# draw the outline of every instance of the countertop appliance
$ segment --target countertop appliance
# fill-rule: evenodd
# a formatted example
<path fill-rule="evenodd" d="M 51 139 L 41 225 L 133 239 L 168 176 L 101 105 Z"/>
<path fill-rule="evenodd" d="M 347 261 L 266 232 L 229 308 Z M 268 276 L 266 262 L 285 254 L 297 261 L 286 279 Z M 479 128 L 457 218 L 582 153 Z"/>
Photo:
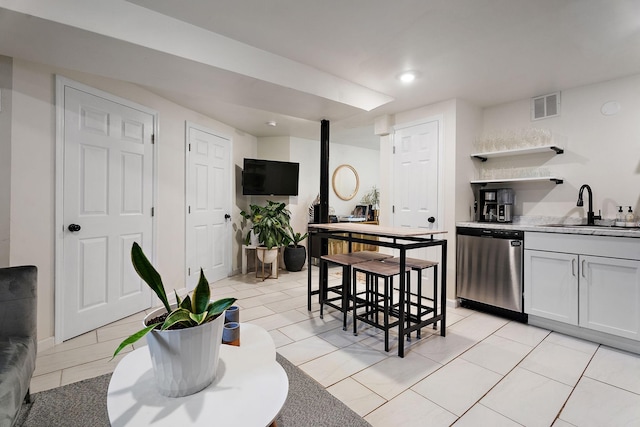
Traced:
<path fill-rule="evenodd" d="M 497 191 L 497 203 L 498 201 L 497 218 L 498 222 L 508 223 L 512 222 L 513 210 L 513 206 L 515 199 L 515 194 L 513 190 L 509 188 L 504 188 Z"/>
<path fill-rule="evenodd" d="M 457 279 L 456 294 L 463 305 L 474 306 L 496 312 L 526 322 L 526 316 L 523 309 L 523 278 L 524 232 L 515 230 L 457 227 Z"/>
<path fill-rule="evenodd" d="M 507 223 L 512 222 L 513 212 L 513 206 L 515 199 L 515 194 L 513 189 L 509 188 L 502 188 L 498 189 L 480 189 L 478 193 L 477 203 L 478 209 L 476 220 L 480 222 L 503 222 Z"/>
<path fill-rule="evenodd" d="M 481 222 L 497 222 L 497 190 L 493 189 L 480 189 L 479 192 L 479 212 L 477 220 Z"/>

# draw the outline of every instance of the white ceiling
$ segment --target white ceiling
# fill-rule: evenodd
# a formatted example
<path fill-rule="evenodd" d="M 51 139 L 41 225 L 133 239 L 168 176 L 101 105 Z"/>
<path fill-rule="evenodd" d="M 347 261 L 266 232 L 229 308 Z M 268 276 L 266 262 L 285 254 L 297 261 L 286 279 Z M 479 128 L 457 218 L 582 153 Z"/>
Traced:
<path fill-rule="evenodd" d="M 133 82 L 176 102 L 256 136 L 294 136 L 318 139 L 321 119 L 331 120 L 332 141 L 368 144 L 372 136 L 374 118 L 453 98 L 461 98 L 483 107 L 633 74 L 640 73 L 640 0 L 305 0 L 0 0 L 0 54 Z M 400 83 L 395 77 L 406 69 L 417 70 L 421 75 L 411 87 Z M 264 125 L 271 119 L 279 123 L 276 128 Z"/>

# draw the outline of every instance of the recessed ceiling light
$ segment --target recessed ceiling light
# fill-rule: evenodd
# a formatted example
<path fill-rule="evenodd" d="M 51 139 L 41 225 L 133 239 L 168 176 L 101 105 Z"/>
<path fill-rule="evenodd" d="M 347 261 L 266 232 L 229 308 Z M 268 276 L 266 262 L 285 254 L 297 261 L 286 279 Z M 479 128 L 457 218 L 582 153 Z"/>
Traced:
<path fill-rule="evenodd" d="M 414 81 L 417 77 L 417 72 L 413 71 L 408 71 L 401 73 L 398 77 L 398 79 L 404 83 L 410 83 Z"/>
<path fill-rule="evenodd" d="M 277 122 L 272 120 L 265 123 L 269 126 L 275 127 L 277 126 Z"/>

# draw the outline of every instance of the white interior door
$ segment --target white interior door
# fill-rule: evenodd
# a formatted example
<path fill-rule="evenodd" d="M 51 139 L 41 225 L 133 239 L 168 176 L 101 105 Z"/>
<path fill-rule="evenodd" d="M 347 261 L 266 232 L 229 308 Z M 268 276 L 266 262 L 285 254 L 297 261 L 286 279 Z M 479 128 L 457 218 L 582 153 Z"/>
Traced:
<path fill-rule="evenodd" d="M 230 255 L 231 233 L 230 209 L 231 141 L 211 131 L 191 123 L 187 123 L 187 219 L 186 242 L 187 289 L 191 290 L 196 287 L 201 267 L 210 284 L 229 276 L 231 261 Z"/>
<path fill-rule="evenodd" d="M 438 229 L 440 210 L 439 177 L 440 149 L 440 120 L 432 120 L 421 123 L 396 129 L 394 135 L 393 212 L 393 226 L 400 227 Z M 426 248 L 411 251 L 407 256 L 440 262 L 440 248 Z"/>
<path fill-rule="evenodd" d="M 56 284 L 57 316 L 61 316 L 60 330 L 55 331 L 57 340 L 65 340 L 150 307 L 152 302 L 150 288 L 139 279 L 131 264 L 130 252 L 133 242 L 137 241 L 151 260 L 153 255 L 153 228 L 152 211 L 154 182 L 154 151 L 152 145 L 155 115 L 129 105 L 125 101 L 77 84 L 73 86 L 58 83 L 59 91 L 63 91 L 63 162 L 57 165 L 62 171 L 62 230 L 62 241 L 62 280 Z"/>
<path fill-rule="evenodd" d="M 399 129 L 394 133 L 394 147 L 395 151 L 394 164 L 394 226 L 402 227 L 438 229 L 438 216 L 439 196 L 438 192 L 439 162 L 439 121 L 430 121 L 425 123 Z"/>

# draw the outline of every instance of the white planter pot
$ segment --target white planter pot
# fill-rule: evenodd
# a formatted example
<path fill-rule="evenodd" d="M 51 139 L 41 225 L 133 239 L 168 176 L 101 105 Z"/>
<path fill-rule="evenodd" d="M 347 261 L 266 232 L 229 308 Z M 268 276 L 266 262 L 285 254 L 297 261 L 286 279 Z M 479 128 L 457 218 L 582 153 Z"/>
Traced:
<path fill-rule="evenodd" d="M 153 330 L 146 335 L 152 362 L 154 375 L 159 394 L 170 397 L 180 397 L 195 393 L 203 389 L 213 382 L 217 371 L 224 320 L 224 312 L 213 321 L 194 327 L 176 330 L 169 330 L 163 331 Z M 164 307 L 154 311 L 145 317 L 145 322 L 166 312 Z"/>
<path fill-rule="evenodd" d="M 258 259 L 264 264 L 268 264 L 273 263 L 276 259 L 278 255 L 278 248 L 275 247 L 271 249 L 267 249 L 266 247 L 257 247 L 257 253 Z"/>

